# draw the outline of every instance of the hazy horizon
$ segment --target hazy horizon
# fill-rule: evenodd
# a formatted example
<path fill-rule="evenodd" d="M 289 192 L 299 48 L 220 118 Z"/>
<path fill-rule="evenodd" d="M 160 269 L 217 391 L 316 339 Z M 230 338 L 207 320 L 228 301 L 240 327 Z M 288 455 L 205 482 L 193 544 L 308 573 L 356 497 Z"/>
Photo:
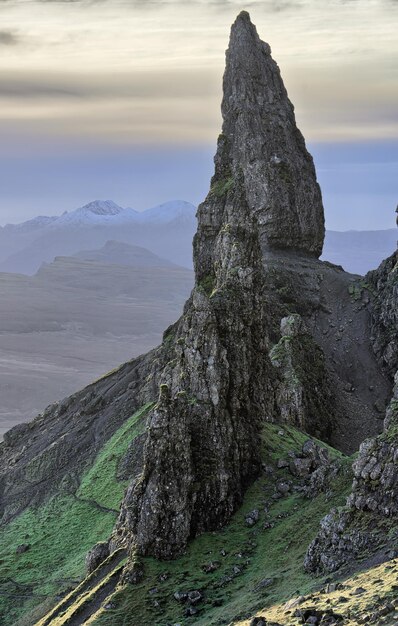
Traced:
<path fill-rule="evenodd" d="M 184 200 L 197 206 L 207 195 L 213 164 L 215 146 L 182 149 L 164 147 L 115 150 L 106 146 L 97 154 L 82 151 L 77 155 L 67 150 L 50 153 L 36 160 L 29 157 L 0 157 L 0 184 L 2 192 L 0 206 L 0 225 L 18 223 L 40 215 L 60 215 L 65 211 L 72 211 L 94 200 L 111 200 L 124 207 L 129 207 L 141 211 L 171 200 Z M 395 227 L 397 197 L 396 190 L 396 178 L 397 168 L 395 143 L 374 142 L 368 143 L 339 145 L 323 144 L 307 144 L 314 157 L 318 179 L 322 189 L 327 229 L 340 231 L 351 230 L 383 230 Z M 24 184 L 22 190 L 20 184 L 21 172 L 24 172 Z"/>

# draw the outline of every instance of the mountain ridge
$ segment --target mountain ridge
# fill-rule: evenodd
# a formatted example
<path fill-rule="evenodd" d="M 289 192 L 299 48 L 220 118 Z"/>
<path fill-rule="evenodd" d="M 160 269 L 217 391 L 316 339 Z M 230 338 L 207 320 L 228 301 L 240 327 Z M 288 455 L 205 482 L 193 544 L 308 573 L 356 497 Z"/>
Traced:
<path fill-rule="evenodd" d="M 142 211 L 138 211 L 129 207 L 124 208 L 118 205 L 112 200 L 94 200 L 80 207 L 71 211 L 66 211 L 58 216 L 38 216 L 21 223 L 13 224 L 10 223 L 0 227 L 0 229 L 20 229 L 24 230 L 31 226 L 35 228 L 43 225 L 47 226 L 62 225 L 69 222 L 73 223 L 75 220 L 80 223 L 79 218 L 84 217 L 89 218 L 90 215 L 100 218 L 113 218 L 117 216 L 122 216 L 123 221 L 130 221 L 144 222 L 148 219 L 152 220 L 157 218 L 162 222 L 171 221 L 179 217 L 184 217 L 184 213 L 192 214 L 196 211 L 196 207 L 187 201 L 177 200 L 171 200 Z"/>
<path fill-rule="evenodd" d="M 158 256 L 152 252 L 140 246 L 133 246 L 124 242 L 113 240 L 108 240 L 101 249 L 77 251 L 72 257 L 90 261 L 100 261 L 120 265 L 147 266 L 172 266 L 179 267 L 169 261 Z"/>
<path fill-rule="evenodd" d="M 192 249 L 191 242 L 196 228 L 195 207 L 184 201 L 172 201 L 149 209 L 141 213 L 128 208 L 124 209 L 109 200 L 108 204 L 95 202 L 55 218 L 45 218 L 43 227 L 35 220 L 15 226 L 7 226 L 0 230 L 0 271 L 33 274 L 37 271 L 43 262 L 50 262 L 57 256 L 69 256 L 81 250 L 100 248 L 110 239 L 117 240 L 133 245 L 139 245 L 178 265 L 192 268 Z"/>

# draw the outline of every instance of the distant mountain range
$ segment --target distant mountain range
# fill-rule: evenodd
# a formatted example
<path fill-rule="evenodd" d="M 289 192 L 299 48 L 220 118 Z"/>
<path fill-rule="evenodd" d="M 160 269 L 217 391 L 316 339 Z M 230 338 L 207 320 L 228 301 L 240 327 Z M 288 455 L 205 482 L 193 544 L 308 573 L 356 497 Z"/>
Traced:
<path fill-rule="evenodd" d="M 142 212 L 129 208 L 123 208 L 109 200 L 105 201 L 97 200 L 73 211 L 64 213 L 60 216 L 40 216 L 20 224 L 8 224 L 0 229 L 0 271 L 21 273 L 31 275 L 37 271 L 43 262 L 50 262 L 57 256 L 70 256 L 83 249 L 98 249 L 108 241 L 113 240 L 143 247 L 176 264 L 192 268 L 192 239 L 196 228 L 195 207 L 190 203 L 178 200 L 165 203 Z"/>
<path fill-rule="evenodd" d="M 39 269 L 43 262 L 52 262 L 56 256 L 72 256 L 82 250 L 95 250 L 95 260 L 100 260 L 100 249 L 111 240 L 118 241 L 118 252 L 122 257 L 114 262 L 125 264 L 120 247 L 120 242 L 146 249 L 147 254 L 151 252 L 174 264 L 192 269 L 192 239 L 196 229 L 196 207 L 187 202 L 178 200 L 168 202 L 141 212 L 128 208 L 122 208 L 111 200 L 97 200 L 75 210 L 58 216 L 39 216 L 20 224 L 10 224 L 0 228 L 0 271 L 20 273 L 32 275 Z M 374 268 L 396 248 L 396 229 L 375 231 L 327 231 L 322 258 L 336 264 L 353 273 L 363 274 Z M 137 260 L 130 260 L 135 264 Z"/>
<path fill-rule="evenodd" d="M 109 200 L 95 200 L 81 207 L 69 212 L 65 212 L 60 216 L 38 216 L 20 224 L 7 224 L 2 229 L 8 232 L 17 231 L 22 232 L 35 231 L 39 229 L 48 227 L 57 228 L 68 226 L 86 226 L 123 223 L 168 223 L 175 220 L 191 220 L 196 211 L 196 207 L 188 202 L 177 200 L 167 202 L 140 212 L 131 208 L 124 208 Z"/>

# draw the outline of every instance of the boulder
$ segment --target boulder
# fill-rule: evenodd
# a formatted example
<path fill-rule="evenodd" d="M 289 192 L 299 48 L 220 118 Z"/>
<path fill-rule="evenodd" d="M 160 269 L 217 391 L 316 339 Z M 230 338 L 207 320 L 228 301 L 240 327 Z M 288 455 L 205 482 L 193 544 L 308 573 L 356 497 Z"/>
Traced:
<path fill-rule="evenodd" d="M 100 542 L 96 544 L 91 548 L 87 554 L 85 559 L 86 567 L 88 574 L 94 571 L 110 554 L 109 541 L 105 542 Z"/>

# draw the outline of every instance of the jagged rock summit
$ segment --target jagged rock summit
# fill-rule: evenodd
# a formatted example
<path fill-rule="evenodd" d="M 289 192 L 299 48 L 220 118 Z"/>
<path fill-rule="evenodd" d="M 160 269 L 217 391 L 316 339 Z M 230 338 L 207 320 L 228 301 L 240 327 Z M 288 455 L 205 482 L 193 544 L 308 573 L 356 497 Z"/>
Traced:
<path fill-rule="evenodd" d="M 293 106 L 290 101 L 283 83 L 278 66 L 272 58 L 269 44 L 261 41 L 248 13 L 244 11 L 239 14 L 232 27 L 229 47 L 226 54 L 226 67 L 223 83 L 224 94 L 222 103 L 223 127 L 219 138 L 212 189 L 216 196 L 240 183 L 249 207 L 258 221 L 262 246 L 300 251 L 318 257 L 322 251 L 325 231 L 322 199 L 312 158 L 306 149 L 304 138 L 296 125 Z M 203 210 L 198 214 L 204 219 Z"/>

